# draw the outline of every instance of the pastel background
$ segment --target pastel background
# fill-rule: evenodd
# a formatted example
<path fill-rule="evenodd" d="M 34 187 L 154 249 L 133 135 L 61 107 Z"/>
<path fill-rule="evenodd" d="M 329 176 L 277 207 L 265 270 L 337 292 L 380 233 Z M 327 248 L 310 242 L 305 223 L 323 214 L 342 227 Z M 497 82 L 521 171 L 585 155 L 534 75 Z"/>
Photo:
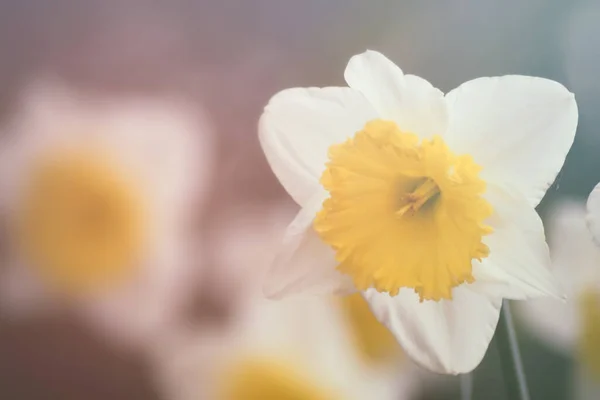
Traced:
<path fill-rule="evenodd" d="M 600 62 L 600 2 L 589 0 L 476 0 L 416 1 L 304 0 L 175 0 L 159 2 L 136 0 L 1 0 L 0 5 L 0 123 L 14 114 L 19 93 L 38 76 L 57 78 L 90 93 L 117 95 L 178 96 L 188 100 L 211 121 L 213 139 L 206 197 L 193 216 L 201 276 L 179 317 L 200 331 L 228 331 L 238 317 L 247 279 L 222 272 L 243 264 L 245 274 L 252 274 L 249 264 L 265 259 L 259 251 L 255 258 L 245 257 L 251 247 L 264 245 L 268 227 L 278 233 L 295 208 L 267 166 L 258 143 L 256 125 L 262 109 L 272 94 L 286 87 L 343 85 L 343 70 L 349 57 L 366 49 L 380 50 L 407 72 L 422 76 L 444 91 L 475 77 L 510 74 L 535 75 L 557 80 L 576 94 L 580 113 L 578 133 L 564 168 L 538 210 L 545 219 L 550 218 L 554 205 L 569 197 L 583 202 L 600 177 L 600 80 L 597 73 Z M 0 398 L 20 400 L 89 399 L 140 400 L 165 398 L 152 372 L 147 354 L 112 343 L 67 313 L 54 313 L 26 320 L 0 320 Z M 532 399 L 570 399 L 577 355 L 558 351 L 529 332 L 518 320 L 519 338 Z M 493 341 L 486 357 L 474 374 L 474 398 L 506 399 L 496 345 Z M 417 380 L 422 390 L 414 399 L 459 399 L 458 379 L 444 378 L 438 385 L 427 385 L 425 379 Z"/>

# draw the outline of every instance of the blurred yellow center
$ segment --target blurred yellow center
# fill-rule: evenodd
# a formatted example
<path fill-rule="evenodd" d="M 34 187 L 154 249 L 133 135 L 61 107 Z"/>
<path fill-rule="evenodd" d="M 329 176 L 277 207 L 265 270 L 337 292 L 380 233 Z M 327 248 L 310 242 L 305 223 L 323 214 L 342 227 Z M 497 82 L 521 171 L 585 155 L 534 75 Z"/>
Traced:
<path fill-rule="evenodd" d="M 401 350 L 396 340 L 389 330 L 378 321 L 372 313 L 367 303 L 359 292 L 353 295 L 341 297 L 342 306 L 347 316 L 351 326 L 354 340 L 361 354 L 367 361 L 376 362 L 389 360 L 401 357 Z"/>
<path fill-rule="evenodd" d="M 598 292 L 593 289 L 587 289 L 582 294 L 580 298 L 581 322 L 579 349 L 579 355 L 583 364 L 596 380 L 600 380 L 600 298 Z"/>
<path fill-rule="evenodd" d="M 333 400 L 339 397 L 333 396 L 327 391 L 297 370 L 294 365 L 279 360 L 263 359 L 249 359 L 236 365 L 223 377 L 218 398 L 220 400 L 310 400 Z"/>
<path fill-rule="evenodd" d="M 96 151 L 77 152 L 73 151 L 55 152 L 39 160 L 30 172 L 17 215 L 18 243 L 25 256 L 42 275 L 68 293 L 86 291 L 103 287 L 123 277 L 132 270 L 141 252 L 145 236 L 144 205 L 140 193 L 135 186 L 109 157 Z"/>
<path fill-rule="evenodd" d="M 320 181 L 330 195 L 315 219 L 314 226 L 321 238 L 335 250 L 339 270 L 352 277 L 357 288 L 363 290 L 373 287 L 380 292 L 396 295 L 400 288 L 413 288 L 423 300 L 451 299 L 451 288 L 465 282 L 472 282 L 472 260 L 487 257 L 490 251 L 481 239 L 492 230 L 483 223 L 492 213 L 492 206 L 482 197 L 487 185 L 478 175 L 481 169 L 469 155 L 454 155 L 439 136 L 420 141 L 416 135 L 401 131 L 393 121 L 372 120 L 352 138 L 329 149 L 329 161 Z"/>

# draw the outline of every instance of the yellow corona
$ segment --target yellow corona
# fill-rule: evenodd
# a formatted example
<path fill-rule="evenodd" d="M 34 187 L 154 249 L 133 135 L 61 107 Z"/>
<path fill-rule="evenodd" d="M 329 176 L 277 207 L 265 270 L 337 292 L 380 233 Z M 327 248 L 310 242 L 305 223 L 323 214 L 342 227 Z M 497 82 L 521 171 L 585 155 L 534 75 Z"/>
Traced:
<path fill-rule="evenodd" d="M 329 194 L 315 220 L 314 227 L 320 237 L 336 251 L 338 270 L 352 277 L 357 288 L 362 291 L 372 287 L 395 296 L 401 288 L 413 288 L 422 300 L 450 299 L 452 288 L 463 283 L 473 282 L 472 261 L 488 257 L 489 249 L 481 239 L 492 231 L 484 222 L 492 213 L 492 207 L 483 197 L 487 185 L 479 176 L 480 168 L 469 155 L 455 155 L 438 135 L 421 140 L 414 134 L 402 131 L 393 121 L 373 120 L 346 142 L 331 146 L 329 150 L 329 161 L 321 179 L 322 184 Z"/>
<path fill-rule="evenodd" d="M 226 373 L 221 382 L 221 388 L 217 398 L 221 400 L 245 400 L 266 399 L 289 400 L 336 400 L 340 398 L 333 395 L 297 370 L 294 365 L 286 360 L 260 359 L 250 359 L 238 363 Z"/>
<path fill-rule="evenodd" d="M 25 257 L 42 276 L 68 293 L 78 293 L 107 285 L 124 276 L 134 268 L 143 249 L 146 234 L 145 217 L 146 205 L 134 181 L 126 177 L 125 173 L 111 157 L 96 150 L 82 151 L 69 150 L 56 152 L 42 157 L 34 164 L 24 188 L 16 218 L 17 243 Z"/>

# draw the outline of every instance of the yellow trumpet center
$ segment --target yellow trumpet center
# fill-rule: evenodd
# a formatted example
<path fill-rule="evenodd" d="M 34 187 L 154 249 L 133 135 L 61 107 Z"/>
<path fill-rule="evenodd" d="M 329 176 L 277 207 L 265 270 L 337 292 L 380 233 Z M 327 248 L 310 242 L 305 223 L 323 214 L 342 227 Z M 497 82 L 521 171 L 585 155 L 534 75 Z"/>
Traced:
<path fill-rule="evenodd" d="M 350 139 L 329 149 L 329 161 L 321 179 L 322 184 L 329 194 L 315 220 L 314 227 L 320 237 L 336 251 L 338 270 L 352 277 L 357 288 L 363 291 L 371 287 L 395 296 L 401 288 L 412 288 L 419 294 L 422 301 L 448 299 L 452 297 L 452 288 L 466 282 L 473 282 L 472 261 L 489 256 L 489 249 L 481 240 L 492 229 L 483 222 L 492 214 L 492 207 L 482 196 L 487 186 L 479 176 L 480 168 L 469 155 L 454 155 L 439 135 L 420 141 L 416 135 L 401 131 L 394 122 L 373 119 Z"/>
<path fill-rule="evenodd" d="M 359 292 L 342 298 L 341 299 L 342 308 L 350 324 L 351 329 L 354 341 L 360 353 L 366 361 L 376 363 L 378 362 L 401 358 L 402 352 L 396 340 L 389 330 L 377 320 L 371 311 L 367 303 Z"/>
<path fill-rule="evenodd" d="M 286 360 L 258 359 L 245 360 L 239 363 L 229 370 L 222 378 L 220 382 L 220 390 L 217 396 L 218 400 L 254 400 L 258 399 L 297 400 L 332 400 L 340 398 L 331 394 L 328 390 L 312 380 L 310 376 L 306 376 L 291 363 Z"/>
<path fill-rule="evenodd" d="M 30 171 L 16 215 L 17 244 L 26 259 L 45 278 L 66 293 L 77 293 L 103 287 L 123 277 L 134 268 L 141 253 L 145 237 L 145 206 L 141 195 L 133 181 L 127 178 L 114 160 L 97 151 L 60 151 L 39 159 Z"/>

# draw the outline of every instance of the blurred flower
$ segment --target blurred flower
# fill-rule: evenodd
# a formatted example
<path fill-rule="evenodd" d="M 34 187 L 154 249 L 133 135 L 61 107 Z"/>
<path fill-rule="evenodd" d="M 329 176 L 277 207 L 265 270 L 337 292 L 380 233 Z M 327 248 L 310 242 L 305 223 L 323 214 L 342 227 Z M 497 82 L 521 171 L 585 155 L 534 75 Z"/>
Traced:
<path fill-rule="evenodd" d="M 377 320 L 373 314 L 364 298 L 358 292 L 351 295 L 340 297 L 339 301 L 348 324 L 352 333 L 352 339 L 355 344 L 359 354 L 365 361 L 374 365 L 385 365 L 388 363 L 396 363 L 404 358 L 400 347 L 390 331 Z"/>
<path fill-rule="evenodd" d="M 549 262 L 541 220 L 534 210 L 558 172 L 574 139 L 578 110 L 573 96 L 560 84 L 546 79 L 518 76 L 475 79 L 445 95 L 422 78 L 405 74 L 382 54 L 370 51 L 351 58 L 344 75 L 350 87 L 300 88 L 285 90 L 272 97 L 260 121 L 260 141 L 269 163 L 286 190 L 303 208 L 289 227 L 265 286 L 268 295 L 280 298 L 294 293 L 362 291 L 378 319 L 392 331 L 408 355 L 421 365 L 438 373 L 465 373 L 478 366 L 493 336 L 503 297 L 515 299 L 561 295 L 548 268 Z"/>
<path fill-rule="evenodd" d="M 14 315 L 61 303 L 76 306 L 83 316 L 109 333 L 123 339 L 141 340 L 171 318 L 193 284 L 191 223 L 192 207 L 206 196 L 210 159 L 210 130 L 200 116 L 195 117 L 185 103 L 163 99 L 93 97 L 52 82 L 40 82 L 25 93 L 21 106 L 8 126 L 0 144 L 0 205 L 6 228 L 5 265 L 0 279 L 3 310 Z"/>
<path fill-rule="evenodd" d="M 525 327 L 552 347 L 568 355 L 572 354 L 577 345 L 581 323 L 580 302 L 585 292 L 596 284 L 597 266 L 598 255 L 585 224 L 585 207 L 583 203 L 575 201 L 563 201 L 549 211 L 548 226 L 548 237 L 552 258 L 553 272 L 560 282 L 569 301 L 564 302 L 553 299 L 536 299 L 526 302 L 518 303 L 516 309 L 523 322 Z"/>
<path fill-rule="evenodd" d="M 409 369 L 374 368 L 355 352 L 352 333 L 338 304 L 331 298 L 312 298 L 308 299 L 290 299 L 278 302 L 255 299 L 248 313 L 235 324 L 228 334 L 203 334 L 182 337 L 170 343 L 157 346 L 160 355 L 157 359 L 157 376 L 166 398 L 177 400 L 196 399 L 227 400 L 250 399 L 296 399 L 301 400 L 334 399 L 400 399 L 409 398 L 416 388 L 414 378 Z"/>
<path fill-rule="evenodd" d="M 404 398 L 418 389 L 416 371 L 404 356 L 398 344 L 388 330 L 375 319 L 366 302 L 359 294 L 340 298 L 325 297 L 306 299 L 292 299 L 281 302 L 265 301 L 261 290 L 263 275 L 272 260 L 274 251 L 289 219 L 297 209 L 286 202 L 239 206 L 220 216 L 210 238 L 209 246 L 214 252 L 215 270 L 205 279 L 211 281 L 206 289 L 225 294 L 221 300 L 229 302 L 233 310 L 228 328 L 205 322 L 196 327 L 174 326 L 170 336 L 162 336 L 153 346 L 159 383 L 169 399 L 202 399 L 275 398 L 279 399 L 362 398 Z"/>
<path fill-rule="evenodd" d="M 600 251 L 594 243 L 586 225 L 586 214 L 585 205 L 581 202 L 572 200 L 561 202 L 549 211 L 548 227 L 549 241 L 553 263 L 553 270 L 568 297 L 566 302 L 553 299 L 538 299 L 518 304 L 517 314 L 524 327 L 548 345 L 568 357 L 576 355 L 581 362 L 582 375 L 590 374 L 600 378 L 600 348 L 598 340 L 600 336 L 600 276 L 598 268 L 600 260 Z M 583 390 L 580 386 L 578 390 Z"/>

